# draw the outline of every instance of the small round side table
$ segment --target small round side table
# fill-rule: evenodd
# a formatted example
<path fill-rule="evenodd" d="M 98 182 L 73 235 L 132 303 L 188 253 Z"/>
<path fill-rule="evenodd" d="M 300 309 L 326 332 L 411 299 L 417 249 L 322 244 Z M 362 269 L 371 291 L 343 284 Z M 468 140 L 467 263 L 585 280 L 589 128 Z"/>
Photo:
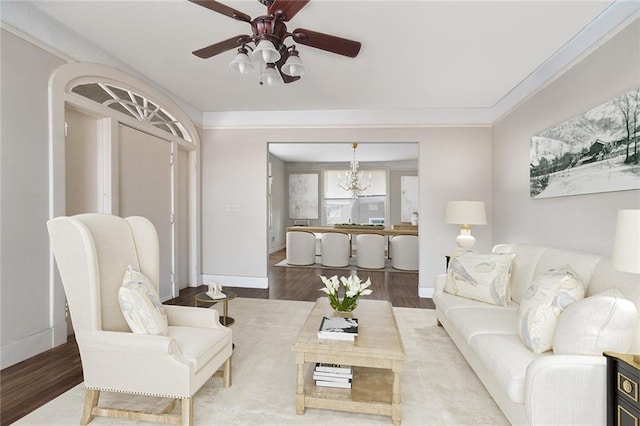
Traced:
<path fill-rule="evenodd" d="M 234 318 L 228 316 L 228 301 L 235 299 L 237 295 L 234 291 L 228 290 L 224 290 L 225 297 L 223 298 L 214 299 L 210 297 L 204 292 L 199 293 L 195 295 L 195 307 L 198 307 L 199 302 L 202 303 L 212 304 L 220 302 L 224 303 L 223 304 L 223 312 L 220 317 L 220 321 L 223 325 L 228 326 L 234 324 L 235 320 Z"/>

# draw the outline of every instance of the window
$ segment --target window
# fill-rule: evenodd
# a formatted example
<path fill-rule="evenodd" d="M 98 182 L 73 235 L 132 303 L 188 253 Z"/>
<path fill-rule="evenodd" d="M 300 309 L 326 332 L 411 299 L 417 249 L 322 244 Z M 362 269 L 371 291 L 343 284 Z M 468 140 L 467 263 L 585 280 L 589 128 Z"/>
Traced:
<path fill-rule="evenodd" d="M 121 88 L 113 84 L 109 84 L 104 82 L 93 82 L 95 83 L 80 84 L 72 88 L 72 92 L 99 103 L 136 119 L 142 122 L 147 122 L 159 129 L 181 138 L 189 142 L 193 142 L 188 132 L 182 123 L 164 108 L 151 100 L 128 89 Z"/>
<path fill-rule="evenodd" d="M 365 170 L 365 176 L 371 176 L 371 185 L 354 200 L 351 193 L 342 189 L 338 184 L 339 176 L 344 177 L 346 170 L 324 170 L 324 221 L 326 225 L 345 223 L 361 223 L 365 224 L 374 223 L 378 224 L 384 223 L 386 215 L 387 185 L 387 170 Z"/>

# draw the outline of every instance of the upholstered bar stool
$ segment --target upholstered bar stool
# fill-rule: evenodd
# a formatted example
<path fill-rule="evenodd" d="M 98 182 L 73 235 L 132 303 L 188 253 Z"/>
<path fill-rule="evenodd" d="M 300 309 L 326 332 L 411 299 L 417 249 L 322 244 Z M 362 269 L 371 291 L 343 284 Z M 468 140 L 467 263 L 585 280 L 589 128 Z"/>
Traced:
<path fill-rule="evenodd" d="M 379 234 L 358 234 L 356 240 L 356 263 L 359 268 L 380 269 L 385 267 L 385 256 L 386 236 Z"/>
<path fill-rule="evenodd" d="M 414 271 L 419 269 L 418 260 L 418 236 L 412 235 L 398 235 L 390 238 L 390 254 L 392 261 L 392 266 L 394 269 Z"/>
<path fill-rule="evenodd" d="M 321 263 L 323 266 L 334 267 L 345 267 L 349 265 L 350 251 L 351 245 L 349 235 L 344 233 L 334 232 L 327 232 L 322 234 L 321 241 Z"/>
<path fill-rule="evenodd" d="M 306 265 L 313 265 L 315 262 L 315 252 L 316 238 L 314 233 L 302 231 L 288 231 L 286 237 L 286 260 L 288 265 L 297 265 L 301 266 Z"/>

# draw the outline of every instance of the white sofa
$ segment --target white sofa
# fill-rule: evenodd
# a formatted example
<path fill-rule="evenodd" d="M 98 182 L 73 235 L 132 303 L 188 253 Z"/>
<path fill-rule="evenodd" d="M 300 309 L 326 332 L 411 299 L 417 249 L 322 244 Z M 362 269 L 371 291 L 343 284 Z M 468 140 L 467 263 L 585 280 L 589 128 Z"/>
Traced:
<path fill-rule="evenodd" d="M 613 269 L 610 259 L 580 252 L 538 246 L 501 244 L 494 247 L 493 253 L 516 253 L 511 276 L 511 301 L 504 307 L 456 296 L 443 291 L 446 281 L 446 273 L 436 278 L 434 296 L 437 318 L 511 423 L 519 425 L 606 425 L 606 362 L 604 356 L 558 355 L 550 351 L 537 355 L 528 349 L 520 338 L 517 329 L 519 303 L 533 280 L 550 269 L 569 264 L 583 279 L 586 298 L 615 287 L 640 310 L 640 275 L 620 272 Z M 640 354 L 640 319 L 636 321 L 628 352 Z"/>

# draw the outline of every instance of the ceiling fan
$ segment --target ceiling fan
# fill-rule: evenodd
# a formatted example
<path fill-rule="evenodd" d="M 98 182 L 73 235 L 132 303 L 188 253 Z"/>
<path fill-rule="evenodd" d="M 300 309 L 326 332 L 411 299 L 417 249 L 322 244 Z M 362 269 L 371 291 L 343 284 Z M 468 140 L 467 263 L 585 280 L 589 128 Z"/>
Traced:
<path fill-rule="evenodd" d="M 348 57 L 355 58 L 360 51 L 361 43 L 343 38 L 301 28 L 296 29 L 292 32 L 288 31 L 285 22 L 289 22 L 310 0 L 257 0 L 267 7 L 267 14 L 253 19 L 248 15 L 214 0 L 188 0 L 193 3 L 237 20 L 250 23 L 252 31 L 252 35 L 239 35 L 192 52 L 196 56 L 205 59 L 238 47 L 238 53 L 230 64 L 231 68 L 243 74 L 247 74 L 255 69 L 254 62 L 261 61 L 265 64 L 259 80 L 260 84 L 275 85 L 281 81 L 289 83 L 299 80 L 305 69 L 295 45 L 287 46 L 284 40 L 290 37 L 294 42 Z"/>

